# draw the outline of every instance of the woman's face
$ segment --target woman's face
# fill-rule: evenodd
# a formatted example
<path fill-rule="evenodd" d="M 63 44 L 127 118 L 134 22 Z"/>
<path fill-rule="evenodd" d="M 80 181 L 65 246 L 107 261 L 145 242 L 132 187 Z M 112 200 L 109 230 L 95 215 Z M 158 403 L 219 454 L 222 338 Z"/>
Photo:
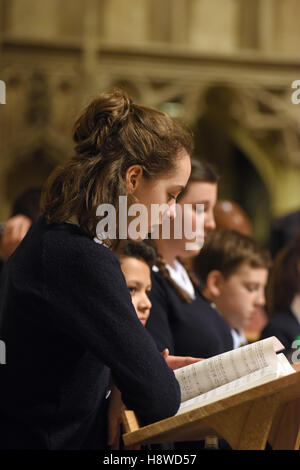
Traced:
<path fill-rule="evenodd" d="M 187 184 L 191 170 L 190 156 L 185 150 L 181 150 L 178 155 L 175 168 L 167 174 L 158 177 L 154 180 L 150 180 L 146 178 L 141 174 L 137 177 L 134 189 L 130 191 L 138 204 L 142 204 L 147 211 L 147 233 L 150 233 L 153 229 L 161 224 L 164 217 L 174 218 L 176 212 L 175 208 L 176 200 L 178 196 Z M 153 206 L 164 205 L 161 211 L 157 211 Z"/>
<path fill-rule="evenodd" d="M 151 304 L 149 297 L 151 289 L 151 275 L 149 266 L 142 260 L 131 257 L 123 257 L 120 262 L 122 271 L 126 281 L 126 283 L 131 295 L 133 305 L 136 311 L 138 317 L 144 327 L 150 314 Z"/>
<path fill-rule="evenodd" d="M 182 239 L 172 239 L 172 243 L 176 244 L 177 256 L 186 257 L 193 256 L 198 254 L 209 231 L 214 230 L 216 226 L 214 216 L 214 209 L 217 199 L 217 183 L 213 183 L 196 181 L 192 181 L 189 186 L 187 191 L 180 200 L 180 204 L 182 208 L 182 214 L 186 213 L 186 217 L 190 219 L 190 227 L 195 234 L 195 238 L 191 240 L 186 238 L 184 235 L 185 231 L 184 224 L 184 217 L 182 217 Z M 204 214 L 204 233 L 197 233 L 197 225 L 196 221 L 197 217 L 196 204 L 203 204 Z M 186 243 L 195 243 L 195 250 L 186 250 Z"/>

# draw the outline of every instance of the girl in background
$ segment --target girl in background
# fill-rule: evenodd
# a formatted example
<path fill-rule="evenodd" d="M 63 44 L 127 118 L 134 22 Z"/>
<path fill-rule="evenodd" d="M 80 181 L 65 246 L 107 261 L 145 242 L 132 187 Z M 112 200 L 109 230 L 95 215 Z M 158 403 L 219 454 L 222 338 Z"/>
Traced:
<path fill-rule="evenodd" d="M 155 241 L 155 247 L 158 254 L 156 266 L 152 272 L 152 287 L 150 298 L 152 305 L 150 317 L 147 323 L 146 327 L 155 340 L 160 352 L 166 348 L 174 355 L 207 358 L 232 349 L 232 339 L 229 328 L 219 313 L 214 310 L 200 292 L 199 282 L 196 278 L 187 268 L 182 260 L 184 257 L 199 254 L 201 244 L 192 251 L 186 251 L 185 244 L 192 240 L 180 239 L 175 239 L 174 230 L 170 240 L 159 239 Z M 213 211 L 217 196 L 217 176 L 213 168 L 207 163 L 193 160 L 190 180 L 187 187 L 178 200 L 179 205 L 190 204 L 192 209 L 188 216 L 192 219 L 193 230 L 195 228 L 196 212 L 196 204 L 202 203 L 204 207 L 204 236 L 215 227 Z"/>
<path fill-rule="evenodd" d="M 120 243 L 117 255 L 120 262 L 121 268 L 138 318 L 144 327 L 148 320 L 150 314 L 151 304 L 149 297 L 151 290 L 151 269 L 156 261 L 156 254 L 154 248 L 143 242 L 136 242 L 129 240 Z M 120 441 L 122 418 L 122 412 L 125 408 L 119 391 L 113 384 L 112 386 L 109 409 L 109 421 L 108 425 L 109 429 L 108 442 L 112 450 L 116 450 L 120 448 Z M 164 350 L 162 354 L 170 368 L 175 369 L 200 361 L 200 359 L 190 357 L 170 356 L 168 350 Z"/>
<path fill-rule="evenodd" d="M 196 204 L 204 204 L 204 239 L 210 231 L 215 230 L 214 209 L 217 198 L 217 192 L 218 178 L 215 171 L 211 165 L 205 162 L 193 159 L 190 179 L 186 188 L 177 200 L 183 209 L 185 204 L 189 204 L 187 217 L 191 222 L 192 229 L 195 233 L 195 240 L 188 240 L 184 236 L 180 239 L 175 238 L 173 220 L 171 230 L 171 240 L 165 240 L 161 238 L 155 241 L 155 245 L 158 255 L 156 266 L 152 271 L 152 288 L 150 296 L 152 307 L 146 327 L 154 339 L 160 352 L 167 348 L 171 355 L 188 356 L 205 359 L 233 349 L 233 342 L 229 327 L 222 316 L 213 308 L 208 300 L 202 295 L 200 283 L 194 274 L 187 267 L 184 258 L 197 255 L 202 247 L 203 235 L 196 232 Z M 205 446 L 204 441 L 176 443 L 174 448 L 179 449 L 199 450 Z M 194 250 L 186 251 L 186 243 L 192 243 Z"/>

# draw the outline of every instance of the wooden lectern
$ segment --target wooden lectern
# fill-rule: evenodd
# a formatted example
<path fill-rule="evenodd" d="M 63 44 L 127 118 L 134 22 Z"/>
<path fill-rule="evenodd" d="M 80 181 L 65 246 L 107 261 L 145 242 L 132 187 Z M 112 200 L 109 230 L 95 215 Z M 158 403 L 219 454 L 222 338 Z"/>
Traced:
<path fill-rule="evenodd" d="M 256 450 L 264 450 L 268 440 L 273 449 L 299 449 L 300 443 L 300 364 L 294 365 L 296 373 L 272 381 L 235 395 L 170 418 L 142 427 L 140 427 L 134 411 L 125 411 L 123 417 L 125 432 L 122 437 L 126 446 L 156 443 L 201 440 L 208 436 L 214 435 L 226 440 L 233 449 Z"/>

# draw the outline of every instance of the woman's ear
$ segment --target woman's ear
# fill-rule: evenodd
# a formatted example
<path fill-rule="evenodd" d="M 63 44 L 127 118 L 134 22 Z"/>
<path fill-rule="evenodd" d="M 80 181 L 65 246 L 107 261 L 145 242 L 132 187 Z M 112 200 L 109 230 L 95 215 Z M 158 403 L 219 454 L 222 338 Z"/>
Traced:
<path fill-rule="evenodd" d="M 133 193 L 135 192 L 141 181 L 141 179 L 143 175 L 143 169 L 141 165 L 131 165 L 127 170 L 125 175 L 125 179 L 128 192 L 132 194 Z"/>
<path fill-rule="evenodd" d="M 215 297 L 213 298 L 217 298 L 221 295 L 222 291 L 222 288 L 224 284 L 224 278 L 221 272 L 217 270 L 213 270 L 207 275 L 206 287 L 208 290 L 211 296 Z"/>

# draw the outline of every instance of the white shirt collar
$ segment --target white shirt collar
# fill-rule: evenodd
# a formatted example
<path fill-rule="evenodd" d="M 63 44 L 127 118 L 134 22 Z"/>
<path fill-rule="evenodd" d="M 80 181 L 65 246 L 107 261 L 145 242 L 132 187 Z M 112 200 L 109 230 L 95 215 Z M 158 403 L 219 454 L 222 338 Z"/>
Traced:
<path fill-rule="evenodd" d="M 291 304 L 291 310 L 294 315 L 299 323 L 300 323 L 300 294 L 296 294 Z"/>
<path fill-rule="evenodd" d="M 233 349 L 236 349 L 242 346 L 247 344 L 247 341 L 242 331 L 238 331 L 232 328 L 231 330 L 231 334 L 233 339 Z"/>
<path fill-rule="evenodd" d="M 182 264 L 177 260 L 174 260 L 173 267 L 166 263 L 166 268 L 168 269 L 170 276 L 175 283 L 183 290 L 188 294 L 191 299 L 195 299 L 195 290 L 193 285 L 186 270 Z M 154 265 L 153 270 L 157 272 L 158 268 Z"/>

